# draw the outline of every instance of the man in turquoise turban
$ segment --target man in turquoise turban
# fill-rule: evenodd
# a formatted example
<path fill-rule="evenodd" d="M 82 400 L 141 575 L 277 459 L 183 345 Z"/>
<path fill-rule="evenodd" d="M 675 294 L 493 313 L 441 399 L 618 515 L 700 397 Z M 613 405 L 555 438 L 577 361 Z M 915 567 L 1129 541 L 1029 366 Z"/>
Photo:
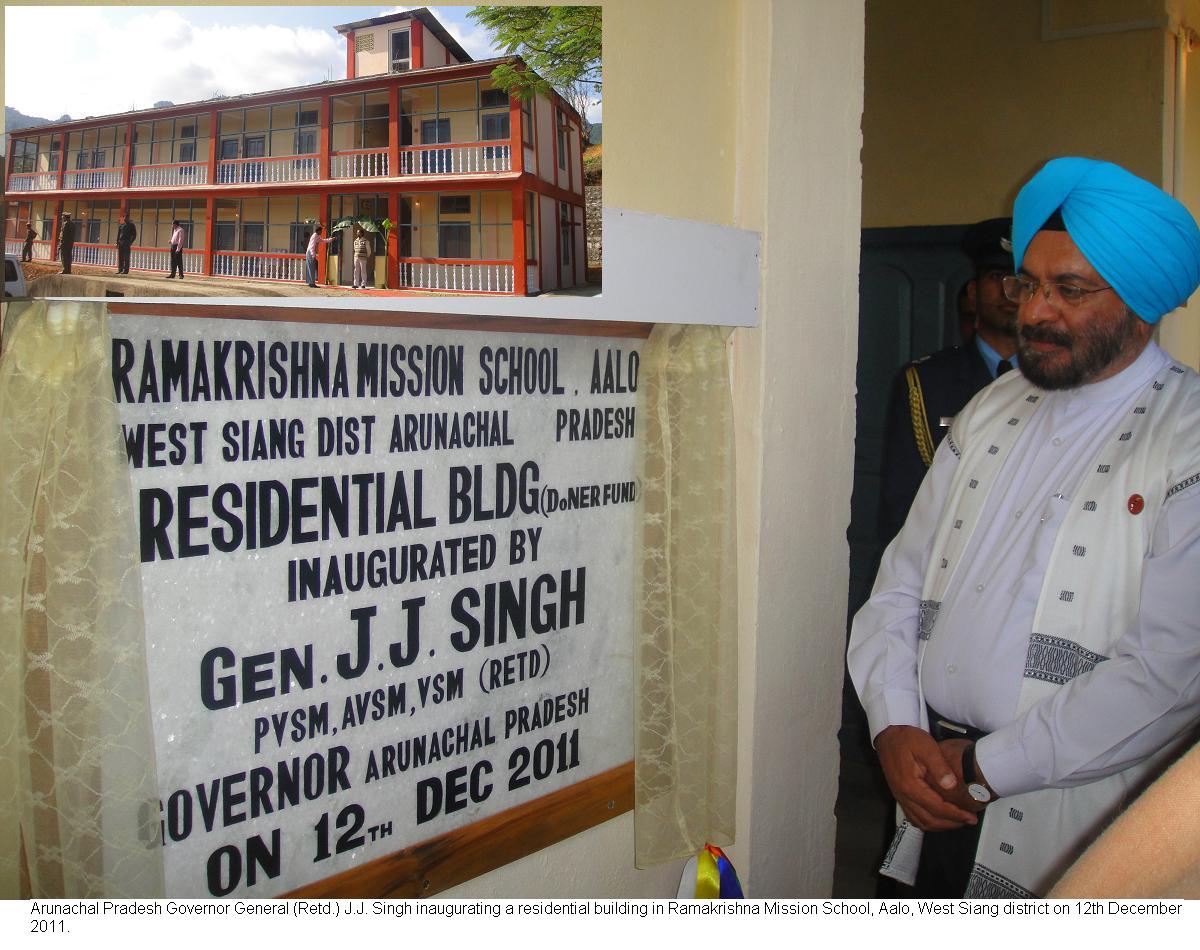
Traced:
<path fill-rule="evenodd" d="M 903 529 L 885 553 L 872 596 L 854 620 L 848 664 L 866 710 L 883 770 L 904 816 L 882 872 L 916 886 L 918 896 L 991 898 L 1041 895 L 1133 795 L 1162 769 L 1200 717 L 1200 378 L 1150 341 L 1153 324 L 1185 302 L 1200 282 L 1200 230 L 1186 209 L 1159 189 L 1113 164 L 1077 158 L 1051 160 L 1021 189 L 1012 214 L 1015 274 L 1004 279 L 1005 294 L 1017 305 L 1017 372 L 1001 376 L 966 405 L 939 448 Z"/>

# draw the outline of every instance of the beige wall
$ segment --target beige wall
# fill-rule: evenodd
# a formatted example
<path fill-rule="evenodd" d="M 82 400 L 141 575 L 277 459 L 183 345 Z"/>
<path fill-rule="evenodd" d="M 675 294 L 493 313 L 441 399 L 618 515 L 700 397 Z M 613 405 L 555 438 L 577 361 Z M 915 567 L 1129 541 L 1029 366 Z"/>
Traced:
<path fill-rule="evenodd" d="M 390 44 L 389 33 L 396 29 L 397 24 L 387 24 L 355 31 L 355 43 L 359 37 L 371 34 L 374 38 L 372 51 L 355 52 L 355 77 L 385 74 L 390 71 Z"/>
<path fill-rule="evenodd" d="M 1162 122 L 1166 15 L 1162 0 L 1111 0 L 1085 3 L 1050 0 L 1050 30 L 1090 31 L 1094 34 L 1043 41 L 1042 0 L 867 0 L 863 223 L 867 227 L 962 223 L 1008 213 L 1017 188 L 1045 159 L 1072 154 L 1111 160 L 1156 183 L 1162 180 Z M 1099 31 L 1127 21 L 1158 23 L 1156 27 L 1109 33 Z"/>
<path fill-rule="evenodd" d="M 422 58 L 423 68 L 430 68 L 449 64 L 451 60 L 444 46 L 436 36 L 422 24 Z"/>
<path fill-rule="evenodd" d="M 539 250 L 540 258 L 539 263 L 543 289 L 548 290 L 556 289 L 560 286 L 558 278 L 558 257 L 556 236 L 558 232 L 558 205 L 554 198 L 539 194 Z"/>
<path fill-rule="evenodd" d="M 679 0 L 605 0 L 605 205 L 762 232 L 760 326 L 732 334 L 739 498 L 739 764 L 737 842 L 729 852 L 752 896 L 826 897 L 831 888 L 848 552 L 845 538 L 853 458 L 861 135 L 863 6 L 859 0 L 693 0 L 682 17 Z M 632 818 L 629 814 L 461 886 L 446 896 L 669 896 L 677 890 L 681 861 L 638 872 L 633 869 Z M 697 280 L 721 280 L 721 274 L 697 274 Z M 722 69 L 698 69 L 695 64 L 717 62 Z"/>
<path fill-rule="evenodd" d="M 410 21 L 401 21 L 357 30 L 356 37 L 370 33 L 374 35 L 374 51 L 356 53 L 356 77 L 383 74 L 390 71 L 390 33 L 410 29 Z M 453 62 L 445 47 L 437 37 L 422 24 L 422 52 L 423 68 L 439 67 Z"/>
<path fill-rule="evenodd" d="M 1194 42 L 1196 48 L 1189 53 L 1185 47 L 1181 60 L 1182 76 L 1178 85 L 1171 83 L 1175 95 L 1172 104 L 1172 116 L 1166 127 L 1166 137 L 1171 145 L 1164 157 L 1164 164 L 1169 167 L 1168 177 L 1173 181 L 1173 192 L 1195 216 L 1200 216 L 1200 35 Z M 1200 370 L 1200 303 L 1194 295 L 1190 305 L 1164 318 L 1160 326 L 1159 341 L 1173 356 Z M 1177 0 L 1169 5 L 1173 34 L 1168 36 L 1165 56 L 1169 68 L 1170 80 L 1174 80 L 1179 48 L 1174 36 L 1179 32 L 1200 31 L 1200 0 Z"/>
<path fill-rule="evenodd" d="M 959 224 L 1010 213 L 1017 189 L 1045 160 L 1062 155 L 1081 155 L 1115 162 L 1174 193 L 1200 217 L 1200 36 L 1193 52 L 1183 54 L 1183 84 L 1176 86 L 1176 35 L 1200 29 L 1200 0 L 1005 0 L 1002 17 L 994 0 L 867 0 L 862 226 L 877 227 Z M 1200 302 L 1163 320 L 1158 341 L 1177 358 L 1200 368 Z"/>
<path fill-rule="evenodd" d="M 554 155 L 553 109 L 548 98 L 544 96 L 537 96 L 534 101 L 534 119 L 536 127 L 537 167 L 538 177 L 551 182 L 555 181 L 556 166 Z"/>

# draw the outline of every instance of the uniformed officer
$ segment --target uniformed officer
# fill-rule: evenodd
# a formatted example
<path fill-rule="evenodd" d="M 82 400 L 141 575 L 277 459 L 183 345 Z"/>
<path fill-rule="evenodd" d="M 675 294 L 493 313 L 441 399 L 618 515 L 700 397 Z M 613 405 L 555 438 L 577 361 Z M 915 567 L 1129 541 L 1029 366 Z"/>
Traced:
<path fill-rule="evenodd" d="M 880 528 L 885 543 L 898 534 L 938 445 L 948 430 L 950 421 L 980 389 L 1011 368 L 1015 348 L 1016 306 L 1004 296 L 1001 279 L 1013 272 L 1010 217 L 981 221 L 967 229 L 961 247 L 974 264 L 975 274 L 966 286 L 967 304 L 975 312 L 975 336 L 971 342 L 947 348 L 907 365 L 899 374 L 891 394 L 885 432 Z"/>

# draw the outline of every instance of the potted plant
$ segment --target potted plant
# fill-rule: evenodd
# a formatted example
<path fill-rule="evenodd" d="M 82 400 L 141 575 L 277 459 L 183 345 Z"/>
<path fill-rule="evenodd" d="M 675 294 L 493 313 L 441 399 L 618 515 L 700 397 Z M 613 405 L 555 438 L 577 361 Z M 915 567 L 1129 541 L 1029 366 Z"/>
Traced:
<path fill-rule="evenodd" d="M 375 230 L 383 235 L 383 254 L 376 256 L 375 269 L 376 286 L 387 289 L 387 270 L 389 239 L 390 233 L 395 227 L 395 222 L 386 217 L 377 221 Z"/>

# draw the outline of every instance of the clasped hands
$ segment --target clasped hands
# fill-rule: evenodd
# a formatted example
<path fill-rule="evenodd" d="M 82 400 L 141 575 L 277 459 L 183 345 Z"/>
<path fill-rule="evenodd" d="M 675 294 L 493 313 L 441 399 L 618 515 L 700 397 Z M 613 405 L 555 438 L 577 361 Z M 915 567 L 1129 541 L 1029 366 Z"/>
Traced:
<path fill-rule="evenodd" d="M 882 730 L 875 740 L 875 747 L 890 790 L 911 823 L 925 831 L 943 831 L 976 824 L 985 806 L 970 797 L 963 777 L 962 760 L 964 751 L 971 743 L 965 739 L 950 739 L 937 742 L 928 732 L 916 727 L 894 725 Z"/>

